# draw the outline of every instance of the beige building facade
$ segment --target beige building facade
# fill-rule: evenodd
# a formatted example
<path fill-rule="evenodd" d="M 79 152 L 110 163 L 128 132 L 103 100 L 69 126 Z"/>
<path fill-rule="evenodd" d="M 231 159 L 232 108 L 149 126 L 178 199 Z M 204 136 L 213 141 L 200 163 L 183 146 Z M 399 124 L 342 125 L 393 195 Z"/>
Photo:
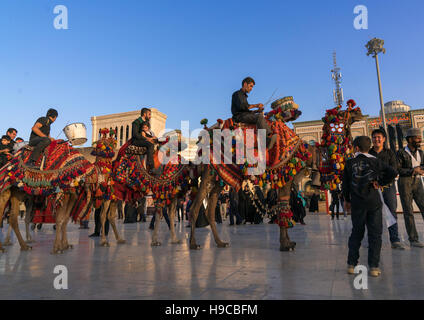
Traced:
<path fill-rule="evenodd" d="M 117 147 L 119 148 L 127 142 L 132 136 L 131 130 L 132 122 L 140 116 L 140 110 L 99 116 L 95 116 L 91 117 L 92 129 L 92 144 L 100 138 L 100 129 L 106 128 L 116 130 L 117 134 Z M 165 129 L 167 116 L 155 108 L 151 108 L 151 118 L 150 123 L 152 132 L 157 136 Z"/>
<path fill-rule="evenodd" d="M 403 101 L 398 100 L 394 101 L 391 101 L 385 104 L 386 121 L 388 125 L 395 127 L 396 125 L 400 126 L 405 136 L 408 129 L 412 127 L 419 128 L 424 136 L 424 109 L 411 110 L 411 106 L 405 105 Z M 314 120 L 312 121 L 297 122 L 293 123 L 295 133 L 307 142 L 320 142 L 321 140 L 323 123 L 322 120 Z M 370 136 L 373 130 L 382 126 L 382 121 L 381 117 L 370 117 L 369 115 L 365 115 L 363 120 L 353 124 L 351 128 L 353 138 L 363 135 Z M 323 117 L 325 112 L 323 111 Z"/>

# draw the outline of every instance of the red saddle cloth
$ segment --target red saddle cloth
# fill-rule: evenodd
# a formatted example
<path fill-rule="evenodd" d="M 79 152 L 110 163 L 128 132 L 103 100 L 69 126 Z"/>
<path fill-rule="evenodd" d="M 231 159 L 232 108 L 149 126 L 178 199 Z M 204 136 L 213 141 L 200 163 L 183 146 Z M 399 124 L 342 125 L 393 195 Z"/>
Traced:
<path fill-rule="evenodd" d="M 299 146 L 303 144 L 301 139 L 282 121 L 267 121 L 271 129 L 278 137 L 276 142 L 271 150 L 266 150 L 264 155 L 266 160 L 266 169 L 278 169 L 286 165 L 289 160 L 293 157 Z M 211 164 L 223 180 L 232 187 L 239 190 L 247 172 L 244 165 L 236 164 L 234 156 L 232 164 L 224 164 L 224 146 L 222 143 L 221 156 L 221 163 L 216 163 L 213 158 L 213 152 L 211 152 L 210 157 Z M 233 130 L 239 128 L 243 131 L 244 138 L 246 142 L 246 130 L 253 129 L 255 133 L 254 156 L 258 157 L 257 134 L 256 136 L 257 129 L 255 124 L 242 124 L 234 123 L 231 118 L 224 121 L 223 120 L 222 129 L 231 129 Z"/>
<path fill-rule="evenodd" d="M 26 164 L 30 156 L 33 151 L 23 148 L 17 152 L 8 165 L 2 168 L 0 172 L 0 192 L 12 186 L 16 186 L 30 195 L 41 195 L 46 196 L 57 191 L 57 187 L 63 190 L 77 186 L 77 181 L 89 175 L 96 174 L 94 166 L 76 149 L 72 148 L 67 142 L 59 141 L 53 141 L 45 150 L 43 155 L 45 156 L 43 170 L 37 170 L 28 168 Z M 40 165 L 44 156 L 40 156 L 37 162 Z"/>

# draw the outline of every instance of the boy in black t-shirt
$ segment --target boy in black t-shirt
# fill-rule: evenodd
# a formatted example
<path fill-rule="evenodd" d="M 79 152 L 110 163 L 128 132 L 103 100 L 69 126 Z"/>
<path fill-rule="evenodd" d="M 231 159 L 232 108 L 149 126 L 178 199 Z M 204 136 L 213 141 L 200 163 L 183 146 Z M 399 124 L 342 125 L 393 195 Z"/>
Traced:
<path fill-rule="evenodd" d="M 35 147 L 27 163 L 28 166 L 34 168 L 39 168 L 36 166 L 36 162 L 39 158 L 41 154 L 45 149 L 54 139 L 50 137 L 50 126 L 56 119 L 59 113 L 54 109 L 49 109 L 47 112 L 46 117 L 41 117 L 37 120 L 32 129 L 29 144 L 30 146 Z"/>

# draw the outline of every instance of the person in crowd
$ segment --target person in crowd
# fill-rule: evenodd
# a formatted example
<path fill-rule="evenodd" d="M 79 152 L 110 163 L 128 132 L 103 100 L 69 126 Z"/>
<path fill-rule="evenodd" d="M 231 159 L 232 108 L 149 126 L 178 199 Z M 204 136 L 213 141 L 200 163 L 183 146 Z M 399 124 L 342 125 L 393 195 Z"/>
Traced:
<path fill-rule="evenodd" d="M 135 120 L 132 124 L 132 144 L 139 147 L 145 147 L 147 150 L 147 160 L 146 162 L 149 172 L 155 175 L 160 174 L 160 171 L 154 168 L 154 147 L 157 142 L 157 138 L 151 133 L 150 128 L 151 110 L 147 108 L 143 108 L 141 111 L 141 116 Z"/>
<path fill-rule="evenodd" d="M 419 241 L 419 237 L 416 228 L 414 219 L 412 202 L 415 201 L 423 217 L 424 217 L 424 190 L 423 186 L 424 166 L 424 153 L 420 148 L 422 139 L 420 130 L 416 128 L 412 128 L 407 131 L 406 139 L 407 141 L 407 145 L 405 148 L 398 150 L 397 156 L 398 172 L 399 172 L 398 187 L 402 206 L 406 229 L 408 234 L 409 240 L 411 247 L 423 248 L 424 244 Z"/>
<path fill-rule="evenodd" d="M 10 146 L 10 137 L 7 135 L 3 135 L 1 139 L 0 148 L 0 168 L 2 167 L 11 159 L 12 155 L 12 150 Z"/>
<path fill-rule="evenodd" d="M 222 190 L 218 198 L 218 200 L 220 207 L 221 220 L 224 221 L 226 220 L 227 206 L 227 198 L 228 198 L 224 190 Z"/>
<path fill-rule="evenodd" d="M 318 212 L 319 210 L 319 196 L 315 191 L 311 198 L 309 209 L 309 212 Z"/>
<path fill-rule="evenodd" d="M 42 153 L 45 149 L 54 139 L 50 135 L 51 124 L 54 123 L 58 116 L 58 112 L 54 109 L 49 109 L 47 112 L 45 117 L 40 117 L 36 122 L 32 128 L 30 138 L 29 145 L 33 147 L 34 149 L 31 154 L 27 163 L 27 166 L 38 169 L 40 168 L 36 166 L 36 163 Z"/>
<path fill-rule="evenodd" d="M 190 198 L 188 198 L 186 206 L 186 211 L 185 209 L 186 215 L 186 216 L 188 223 L 186 227 L 191 227 L 191 222 L 190 209 L 193 202 Z"/>
<path fill-rule="evenodd" d="M 100 237 L 102 229 L 101 220 L 101 218 L 100 217 L 103 206 L 102 206 L 99 208 L 95 209 L 94 214 L 95 225 L 94 232 L 88 237 Z M 105 233 L 106 237 L 108 235 L 109 227 L 109 221 L 107 217 L 106 216 L 105 227 Z"/>
<path fill-rule="evenodd" d="M 232 188 L 231 187 L 229 196 L 230 202 L 230 226 L 234 225 L 234 215 L 236 218 L 236 224 L 238 225 L 242 223 L 242 218 L 239 213 L 239 200 L 238 193 Z"/>
<path fill-rule="evenodd" d="M 331 195 L 332 199 L 330 206 L 331 216 L 331 220 L 334 220 L 335 214 L 338 221 L 339 220 L 340 206 L 340 190 L 336 189 L 331 191 Z"/>
<path fill-rule="evenodd" d="M 397 173 L 397 160 L 396 155 L 394 151 L 385 147 L 385 144 L 387 136 L 385 131 L 381 129 L 377 129 L 372 132 L 372 140 L 373 146 L 369 153 L 379 159 L 386 164 L 392 167 Z M 397 199 L 395 181 L 394 179 L 383 191 L 383 195 L 384 203 L 386 204 L 394 218 L 397 220 L 396 207 L 397 209 Z M 396 223 L 388 228 L 391 245 L 393 249 L 403 250 L 405 249 L 400 240 L 398 233 L 398 224 Z"/>
<path fill-rule="evenodd" d="M 163 207 L 162 212 L 163 216 L 165 219 L 169 229 L 170 229 L 170 222 L 169 217 L 167 211 L 167 206 Z M 149 229 L 154 230 L 156 215 L 157 214 L 154 214 L 151 220 L 149 227 Z"/>
<path fill-rule="evenodd" d="M 290 206 L 293 213 L 293 220 L 298 223 L 305 225 L 304 218 L 306 215 L 306 209 L 305 211 L 306 202 L 302 196 L 301 191 L 296 191 L 296 189 L 293 185 L 291 189 L 290 200 Z"/>
<path fill-rule="evenodd" d="M 353 143 L 354 149 L 356 153 L 354 158 L 348 160 L 344 171 L 342 189 L 344 196 L 346 209 L 351 210 L 352 226 L 352 230 L 348 245 L 349 249 L 347 262 L 348 266 L 347 272 L 350 274 L 355 274 L 354 269 L 358 263 L 359 257 L 359 251 L 366 227 L 368 234 L 368 262 L 370 269 L 370 275 L 376 277 L 382 275 L 379 266 L 382 238 L 382 202 L 379 188 L 393 181 L 397 174 L 395 170 L 368 153 L 371 147 L 371 139 L 366 136 L 358 136 Z"/>
<path fill-rule="evenodd" d="M 15 139 L 17 135 L 17 129 L 13 128 L 9 128 L 6 133 L 6 135 L 10 137 L 11 140 L 10 141 L 9 145 L 11 150 L 14 150 L 14 144 L 19 141 L 15 141 Z"/>

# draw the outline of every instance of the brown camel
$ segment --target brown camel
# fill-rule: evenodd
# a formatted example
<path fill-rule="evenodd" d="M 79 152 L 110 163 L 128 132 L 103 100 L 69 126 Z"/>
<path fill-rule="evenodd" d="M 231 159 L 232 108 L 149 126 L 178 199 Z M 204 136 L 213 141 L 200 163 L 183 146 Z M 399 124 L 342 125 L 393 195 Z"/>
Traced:
<path fill-rule="evenodd" d="M 215 220 L 215 210 L 218 198 L 223 186 L 216 178 L 217 173 L 211 165 L 202 165 L 201 181 L 198 193 L 190 209 L 191 221 L 190 249 L 198 249 L 201 247 L 197 243 L 195 237 L 195 225 L 201 205 L 204 199 L 208 200 L 207 217 L 210 224 L 213 235 L 218 248 L 224 248 L 229 246 L 229 243 L 221 240 L 217 231 Z M 291 187 L 293 183 L 298 183 L 305 175 L 306 171 L 312 170 L 314 175 L 319 174 L 317 170 L 319 165 L 318 161 L 321 154 L 320 149 L 314 146 L 308 145 L 306 150 L 312 155 L 305 163 L 304 167 L 296 173 L 292 179 L 285 181 L 284 185 L 278 187 L 278 203 L 272 208 L 270 208 L 271 212 L 284 212 L 290 210 L 289 204 Z M 349 107 L 347 111 L 339 111 L 342 116 L 346 121 L 346 136 L 352 139 L 350 127 L 352 123 L 361 120 L 363 116 L 359 108 L 353 109 Z M 296 243 L 291 241 L 288 232 L 288 228 L 280 223 L 278 223 L 280 228 L 280 251 L 289 251 L 294 250 Z M 282 112 L 273 112 L 281 114 L 280 120 L 287 121 L 293 120 L 293 110 L 290 116 L 290 111 Z M 272 123 L 272 120 L 278 122 L 278 120 L 268 117 L 269 123 Z M 221 179 L 226 183 L 225 179 Z M 301 115 L 298 112 L 297 116 Z"/>

